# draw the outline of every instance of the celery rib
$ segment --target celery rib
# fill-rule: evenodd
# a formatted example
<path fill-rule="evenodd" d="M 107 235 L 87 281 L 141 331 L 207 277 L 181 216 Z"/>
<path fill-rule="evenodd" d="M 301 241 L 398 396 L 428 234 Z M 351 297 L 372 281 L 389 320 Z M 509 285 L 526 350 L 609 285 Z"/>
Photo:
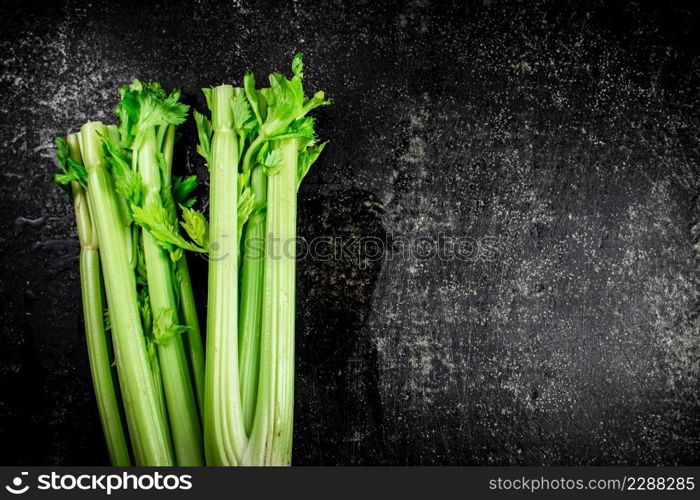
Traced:
<path fill-rule="evenodd" d="M 266 177 L 259 166 L 253 170 L 251 177 L 251 189 L 255 200 L 257 213 L 252 215 L 245 226 L 243 241 L 243 256 L 241 272 L 241 288 L 239 312 L 239 369 L 242 405 L 245 430 L 249 436 L 252 430 L 257 398 L 260 357 L 260 334 L 262 319 L 262 303 L 264 276 L 265 217 L 263 210 L 266 198 Z"/>
<path fill-rule="evenodd" d="M 175 264 L 175 274 L 179 289 L 181 319 L 190 330 L 184 333 L 185 347 L 189 358 L 193 384 L 200 417 L 204 413 L 204 390 L 205 358 L 197 311 L 186 257 L 184 254 Z"/>
<path fill-rule="evenodd" d="M 81 129 L 80 143 L 82 156 L 88 175 L 88 189 L 93 219 L 100 244 L 102 268 L 110 313 L 112 334 L 123 403 L 137 465 L 164 466 L 173 464 L 172 450 L 166 424 L 163 420 L 157 404 L 157 392 L 150 370 L 137 302 L 136 285 L 127 250 L 127 244 L 114 188 L 106 168 L 102 147 L 102 140 L 107 130 L 101 122 L 87 122 Z"/>
<path fill-rule="evenodd" d="M 130 466 L 131 462 L 127 440 L 119 408 L 119 402 L 112 373 L 108 342 L 104 326 L 104 308 L 97 234 L 91 220 L 86 190 L 74 181 L 71 185 L 78 237 L 80 244 L 80 276 L 86 340 L 92 380 L 102 426 L 111 463 L 115 466 Z M 78 134 L 71 134 L 66 138 L 71 158 L 77 162 L 82 163 L 78 138 Z"/>
<path fill-rule="evenodd" d="M 200 424 L 190 377 L 189 368 L 181 336 L 176 334 L 170 338 L 164 339 L 156 338 L 157 348 L 176 458 L 178 465 L 200 465 L 204 464 Z M 178 325 L 178 305 L 174 292 L 173 273 L 169 256 L 149 231 L 143 230 L 143 243 L 151 305 L 155 320 L 155 328 Z M 138 166 L 145 192 L 145 203 L 157 205 L 162 203 L 161 196 L 161 170 L 157 163 L 156 131 L 152 128 L 145 133 L 144 139 L 138 150 Z"/>
<path fill-rule="evenodd" d="M 233 96 L 233 86 L 223 85 L 212 89 L 211 101 L 213 137 L 211 147 L 210 176 L 210 246 L 208 296 L 204 427 L 207 462 L 211 465 L 238 465 L 246 444 L 246 436 L 242 421 L 238 372 L 238 328 L 237 319 L 238 297 L 238 266 L 237 262 L 238 246 L 237 224 L 238 182 L 238 139 L 232 125 L 231 100 Z"/>
<path fill-rule="evenodd" d="M 294 386 L 295 263 L 297 166 L 298 142 L 295 138 L 275 142 L 274 147 L 280 152 L 282 160 L 279 172 L 269 176 L 267 181 L 266 246 L 264 265 L 264 274 L 259 388 L 257 410 L 250 444 L 247 451 L 246 462 L 250 464 L 287 465 L 291 464 L 291 449 L 293 424 Z"/>
<path fill-rule="evenodd" d="M 192 285 L 186 256 L 184 254 L 174 263 L 174 270 L 178 291 L 181 318 L 189 330 L 182 335 L 190 364 L 191 373 L 200 419 L 203 414 L 204 408 L 204 384 L 205 362 L 204 351 Z M 163 173 L 163 183 L 170 187 L 172 176 L 172 164 L 175 139 L 175 125 L 169 125 L 165 134 L 162 149 L 165 166 Z"/>

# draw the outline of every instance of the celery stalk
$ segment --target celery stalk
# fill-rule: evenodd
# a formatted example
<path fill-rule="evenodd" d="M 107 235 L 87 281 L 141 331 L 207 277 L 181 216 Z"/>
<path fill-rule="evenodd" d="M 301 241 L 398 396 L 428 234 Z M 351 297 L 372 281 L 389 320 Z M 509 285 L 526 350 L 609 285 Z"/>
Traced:
<path fill-rule="evenodd" d="M 276 201 L 268 206 L 267 221 L 270 235 L 279 239 L 281 243 L 280 258 L 276 259 L 274 252 L 265 263 L 272 269 L 268 275 L 270 283 L 276 283 L 276 287 L 266 291 L 263 312 L 265 335 L 271 336 L 276 342 L 276 348 L 272 350 L 276 356 L 276 366 L 274 392 L 274 415 L 272 431 L 273 440 L 267 463 L 271 465 L 289 465 L 291 461 L 294 399 L 295 300 L 295 272 L 296 266 L 295 255 L 297 200 L 297 175 L 298 143 L 297 139 L 286 139 L 278 142 L 275 147 L 281 153 L 282 165 L 280 172 L 268 178 L 268 197 Z M 273 315 L 269 312 L 273 310 L 277 311 Z"/>
<path fill-rule="evenodd" d="M 296 202 L 298 141 L 294 139 L 276 141 L 274 148 L 281 154 L 281 166 L 278 172 L 269 176 L 267 184 L 266 241 L 263 293 L 259 388 L 256 415 L 250 442 L 245 459 L 246 463 L 263 465 L 289 465 L 291 461 L 294 395 L 295 277 Z"/>
<path fill-rule="evenodd" d="M 204 384 L 205 362 L 204 351 L 191 281 L 186 257 L 184 253 L 174 264 L 175 279 L 177 283 L 180 309 L 180 317 L 189 330 L 182 335 L 185 343 L 185 348 L 188 355 L 197 404 L 200 416 L 204 413 Z M 175 137 L 175 125 L 169 125 L 165 134 L 162 149 L 165 166 L 163 183 L 170 186 L 172 175 L 172 162 Z"/>
<path fill-rule="evenodd" d="M 244 228 L 243 245 L 243 256 L 241 272 L 241 291 L 239 315 L 239 371 L 244 423 L 247 435 L 251 433 L 254 420 L 258 386 L 259 368 L 260 334 L 262 314 L 262 301 L 264 277 L 264 261 L 265 219 L 264 210 L 266 195 L 266 178 L 261 167 L 256 167 L 251 174 L 251 190 L 255 199 L 256 208 Z"/>
<path fill-rule="evenodd" d="M 204 413 L 204 390 L 205 360 L 204 351 L 195 302 L 186 256 L 184 254 L 175 264 L 175 276 L 179 290 L 181 320 L 190 329 L 184 334 L 185 347 L 188 354 L 197 404 L 200 415 Z"/>
<path fill-rule="evenodd" d="M 178 304 L 175 296 L 171 261 L 167 253 L 149 231 L 143 230 L 143 242 L 148 281 L 149 294 L 155 322 L 156 342 L 176 458 L 178 465 L 202 465 L 204 461 L 200 426 L 194 393 L 192 388 L 187 358 L 181 336 L 172 330 L 178 326 Z M 162 186 L 161 169 L 157 162 L 157 142 L 155 128 L 147 129 L 137 150 L 138 158 L 138 169 L 141 176 L 145 196 L 144 201 L 146 206 L 158 205 L 162 204 L 161 193 Z"/>
<path fill-rule="evenodd" d="M 100 245 L 100 254 L 110 316 L 115 355 L 125 412 L 136 459 L 138 465 L 159 466 L 173 465 L 172 450 L 166 424 L 158 408 L 158 394 L 151 372 L 137 302 L 135 277 L 130 264 L 126 240 L 118 204 L 111 178 L 107 170 L 101 142 L 106 135 L 106 127 L 100 122 L 87 122 L 81 129 L 80 141 L 82 158 L 87 171 L 88 189 L 92 214 Z"/>
<path fill-rule="evenodd" d="M 91 219 L 87 192 L 78 182 L 72 181 L 71 188 L 80 248 L 80 276 L 86 338 L 92 379 L 101 422 L 111 463 L 115 466 L 130 466 L 131 462 L 126 436 L 119 408 L 120 403 L 117 394 L 111 366 L 109 345 L 104 326 L 104 314 L 103 297 L 97 234 Z M 66 138 L 71 158 L 78 163 L 82 163 L 78 138 L 78 134 L 71 134 Z"/>
<path fill-rule="evenodd" d="M 296 195 L 299 184 L 325 145 L 317 143 L 313 119 L 306 116 L 313 108 L 330 104 L 321 90 L 310 97 L 305 96 L 302 81 L 303 69 L 302 54 L 297 54 L 292 63 L 292 79 L 275 72 L 269 76 L 270 87 L 256 90 L 253 74 L 245 74 L 244 87 L 247 105 L 239 100 L 234 104 L 239 129 L 247 132 L 250 144 L 243 158 L 243 180 L 249 179 L 251 190 L 255 190 L 254 173 L 261 168 L 267 178 L 265 205 L 265 235 L 260 332 L 258 354 L 259 371 L 252 429 L 242 463 L 252 465 L 287 465 L 291 464 L 294 397 L 295 282 L 296 234 Z M 259 282 L 250 266 L 243 273 L 241 306 L 252 316 L 256 313 L 254 296 Z M 246 330 L 241 346 L 248 346 L 243 354 L 245 359 L 254 359 L 255 337 Z M 246 233 L 256 231 L 255 211 L 246 225 Z M 252 377 L 243 388 L 244 404 L 250 404 L 246 394 L 252 384 Z M 244 244 L 244 267 L 247 248 Z"/>
<path fill-rule="evenodd" d="M 204 428 L 207 463 L 211 465 L 235 465 L 239 463 L 247 440 L 243 424 L 238 375 L 238 328 L 237 319 L 238 297 L 238 268 L 237 261 L 238 245 L 237 222 L 238 185 L 238 137 L 233 128 L 233 115 L 230 104 L 235 90 L 228 84 L 211 89 L 211 103 L 213 135 L 209 165 L 210 173 L 210 213 L 209 238 L 210 244 L 208 297 Z"/>

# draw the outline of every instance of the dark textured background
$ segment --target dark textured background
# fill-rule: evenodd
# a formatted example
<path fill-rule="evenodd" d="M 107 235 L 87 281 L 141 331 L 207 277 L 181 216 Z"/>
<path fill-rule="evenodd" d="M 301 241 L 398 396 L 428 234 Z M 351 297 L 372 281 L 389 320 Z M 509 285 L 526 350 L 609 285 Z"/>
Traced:
<path fill-rule="evenodd" d="M 469 2 L 465 5 L 422 0 L 404 3 L 350 2 L 162 2 L 158 3 L 2 2 L 0 96 L 0 463 L 5 464 L 105 464 L 106 457 L 91 387 L 82 330 L 75 231 L 70 203 L 52 181 L 51 141 L 89 119 L 111 120 L 117 87 L 136 77 L 183 87 L 189 103 L 203 110 L 200 87 L 226 82 L 238 83 L 247 68 L 261 77 L 274 70 L 286 70 L 296 49 L 306 53 L 308 89 L 325 89 L 335 104 L 318 112 L 320 135 L 333 141 L 300 190 L 299 232 L 306 237 L 374 235 L 392 242 L 385 261 L 359 262 L 348 256 L 328 263 L 305 259 L 298 268 L 298 360 L 295 462 L 299 464 L 694 464 L 700 463 L 700 363 L 698 226 L 700 57 L 690 40 L 700 31 L 697 2 Z M 441 234 L 496 240 L 497 256 L 470 262 L 398 257 L 397 240 Z M 180 170 L 206 174 L 194 150 L 194 128 L 189 122 L 179 146 Z M 204 261 L 194 258 L 197 288 L 205 290 Z"/>

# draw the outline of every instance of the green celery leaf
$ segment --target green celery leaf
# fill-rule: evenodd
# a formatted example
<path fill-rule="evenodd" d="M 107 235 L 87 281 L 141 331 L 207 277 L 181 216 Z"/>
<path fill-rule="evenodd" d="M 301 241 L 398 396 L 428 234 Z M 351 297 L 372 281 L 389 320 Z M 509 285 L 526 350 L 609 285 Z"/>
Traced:
<path fill-rule="evenodd" d="M 181 92 L 176 89 L 168 94 L 155 82 L 144 84 L 135 79 L 130 86 L 120 88 L 121 101 L 115 111 L 120 120 L 120 136 L 122 140 L 121 146 L 135 148 L 145 132 L 152 127 L 169 124 L 178 125 L 184 122 L 189 108 L 186 104 L 180 102 Z"/>
<path fill-rule="evenodd" d="M 153 336 L 154 342 L 161 345 L 167 344 L 171 340 L 177 335 L 187 332 L 192 329 L 188 326 L 174 324 L 173 319 L 175 316 L 175 312 L 171 309 L 162 309 L 158 314 L 154 321 Z"/>
<path fill-rule="evenodd" d="M 131 168 L 131 161 L 127 152 L 111 142 L 110 140 L 105 138 L 103 142 L 103 146 L 106 154 L 105 157 L 109 166 L 114 182 L 115 190 L 119 195 L 127 201 L 127 206 L 130 208 L 135 205 L 140 205 L 143 197 L 143 188 L 140 175 Z"/>
<path fill-rule="evenodd" d="M 208 222 L 205 217 L 201 212 L 186 207 L 182 207 L 182 212 L 183 220 L 181 224 L 189 236 L 196 244 L 205 249 L 208 249 Z"/>
<path fill-rule="evenodd" d="M 250 105 L 242 89 L 236 89 L 237 91 L 231 103 L 234 120 L 234 125 L 239 135 L 248 136 L 250 132 L 256 125 Z"/>
<path fill-rule="evenodd" d="M 330 104 L 322 91 L 318 92 L 310 99 L 305 97 L 302 83 L 303 63 L 301 54 L 296 54 L 292 65 L 294 74 L 291 80 L 278 73 L 273 73 L 269 76 L 270 88 L 261 91 L 268 103 L 267 114 L 265 121 L 261 128 L 261 135 L 268 139 L 273 139 L 288 133 L 300 134 L 298 127 L 291 131 L 286 130 L 291 124 L 305 116 L 308 112 L 317 107 Z"/>
<path fill-rule="evenodd" d="M 242 229 L 255 207 L 255 198 L 250 188 L 245 186 L 238 201 L 237 226 L 239 240 L 240 240 Z"/>
<path fill-rule="evenodd" d="M 256 89 L 255 87 L 256 83 L 254 75 L 251 73 L 246 73 L 244 76 L 244 86 L 245 94 L 249 104 L 253 111 L 259 126 L 261 126 L 263 122 L 262 117 L 262 113 L 260 107 L 260 100 L 262 97 Z"/>
<path fill-rule="evenodd" d="M 297 176 L 298 182 L 297 189 L 303 179 L 307 174 L 311 166 L 317 159 L 325 147 L 328 142 L 325 142 L 320 144 L 308 147 L 300 151 L 297 168 Z"/>
<path fill-rule="evenodd" d="M 198 182 L 196 175 L 189 175 L 191 176 L 183 177 L 177 176 L 175 177 L 172 190 L 174 199 L 177 203 L 181 203 L 185 202 L 196 187 Z"/>
<path fill-rule="evenodd" d="M 61 172 L 54 175 L 54 181 L 65 188 L 70 192 L 69 186 L 71 182 L 76 182 L 85 188 L 87 185 L 87 171 L 83 165 L 70 158 L 68 145 L 66 139 L 62 137 L 57 137 L 55 141 L 56 148 L 55 153 L 55 157 Z"/>
<path fill-rule="evenodd" d="M 208 118 L 196 111 L 193 112 L 197 128 L 199 139 L 199 143 L 197 147 L 197 151 L 205 160 L 208 166 L 211 152 L 212 126 Z"/>
<path fill-rule="evenodd" d="M 169 210 L 162 206 L 154 204 L 150 204 L 143 207 L 134 206 L 132 209 L 134 220 L 138 225 L 144 228 L 152 234 L 159 245 L 171 254 L 171 259 L 177 260 L 178 254 L 175 249 L 179 248 L 196 252 L 204 252 L 204 249 L 184 239 L 180 234 Z"/>
<path fill-rule="evenodd" d="M 267 175 L 273 175 L 279 172 L 282 166 L 282 157 L 280 152 L 276 149 L 272 149 L 267 152 L 262 163 L 264 170 Z"/>

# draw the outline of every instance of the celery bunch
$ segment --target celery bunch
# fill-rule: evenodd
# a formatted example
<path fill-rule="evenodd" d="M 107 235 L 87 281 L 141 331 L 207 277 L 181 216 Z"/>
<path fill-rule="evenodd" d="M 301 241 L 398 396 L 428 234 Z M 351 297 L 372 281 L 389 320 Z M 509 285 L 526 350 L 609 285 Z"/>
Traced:
<path fill-rule="evenodd" d="M 200 413 L 197 403 L 203 396 L 203 351 L 183 248 L 200 252 L 203 248 L 182 237 L 178 228 L 179 210 L 189 217 L 190 194 L 196 184 L 196 178 L 173 179 L 171 172 L 176 126 L 185 120 L 188 107 L 181 103 L 179 91 L 167 93 L 157 84 L 134 81 L 133 85 L 120 89 L 121 101 L 116 110 L 120 122 L 118 127 L 89 122 L 82 126 L 80 133 L 57 139 L 57 158 L 62 172 L 56 175 L 56 182 L 71 187 L 81 243 L 81 279 L 87 340 L 96 397 L 112 463 L 127 466 L 132 460 L 139 465 L 201 465 L 204 461 Z M 110 345 L 113 346 L 116 377 L 111 368 Z M 106 299 L 106 317 L 104 310 L 102 280 Z M 123 422 L 119 403 L 123 406 Z M 127 445 L 127 429 L 131 447 Z"/>
<path fill-rule="evenodd" d="M 292 79 L 276 72 L 269 76 L 269 87 L 258 89 L 252 73 L 244 75 L 243 88 L 224 85 L 204 90 L 212 121 L 195 112 L 200 141 L 199 150 L 209 166 L 210 176 L 209 272 L 204 429 L 207 463 L 215 465 L 285 465 L 291 462 L 294 392 L 294 349 L 296 198 L 298 186 L 326 144 L 317 142 L 313 118 L 306 116 L 313 109 L 330 103 L 321 91 L 307 98 L 302 85 L 302 54 L 297 54 L 292 63 Z"/>
<path fill-rule="evenodd" d="M 210 172 L 209 222 L 203 213 L 192 209 L 196 177 L 173 178 L 172 165 L 176 126 L 184 122 L 189 108 L 180 101 L 180 91 L 166 92 L 156 83 L 135 82 L 120 90 L 121 101 L 116 109 L 117 127 L 88 121 L 79 132 L 56 140 L 60 172 L 55 177 L 72 195 L 81 249 L 80 262 L 84 318 L 93 383 L 110 458 L 114 465 L 283 465 L 291 463 L 294 395 L 294 354 L 296 203 L 298 186 L 326 144 L 317 142 L 311 110 L 330 103 L 321 91 L 307 98 L 302 85 L 302 54 L 293 59 L 291 79 L 275 72 L 269 76 L 269 87 L 258 89 L 253 74 L 245 74 L 242 87 L 227 85 L 204 89 L 212 120 L 194 111 L 199 137 L 198 151 L 205 159 Z M 208 253 L 209 263 L 206 358 L 184 250 Z"/>

